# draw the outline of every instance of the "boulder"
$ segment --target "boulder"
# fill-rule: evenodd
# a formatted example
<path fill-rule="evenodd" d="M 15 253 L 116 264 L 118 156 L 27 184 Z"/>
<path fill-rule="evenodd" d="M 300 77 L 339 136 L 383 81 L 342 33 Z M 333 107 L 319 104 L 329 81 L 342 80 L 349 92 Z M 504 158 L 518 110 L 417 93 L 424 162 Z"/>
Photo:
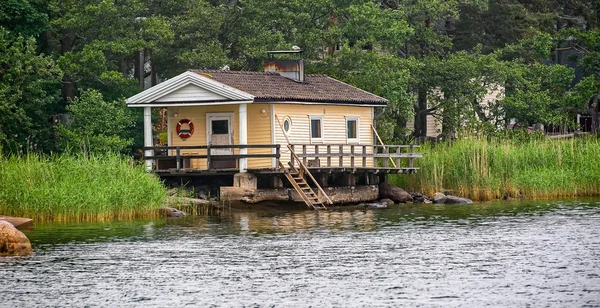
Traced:
<path fill-rule="evenodd" d="M 160 208 L 160 212 L 166 216 L 167 217 L 182 217 L 187 215 L 183 212 L 177 209 L 169 207 L 162 207 L 164 208 Z"/>
<path fill-rule="evenodd" d="M 391 206 L 395 204 L 393 200 L 389 199 L 382 199 L 378 202 L 388 205 L 386 206 Z"/>
<path fill-rule="evenodd" d="M 414 203 L 425 203 L 426 197 L 420 193 L 416 192 L 412 192 L 408 193 L 410 194 L 412 198 Z"/>
<path fill-rule="evenodd" d="M 434 203 L 439 204 L 471 204 L 474 202 L 468 198 L 464 198 L 450 195 L 446 195 L 442 193 L 438 192 L 436 194 L 435 192 L 433 199 L 434 199 Z"/>
<path fill-rule="evenodd" d="M 410 194 L 401 188 L 385 183 L 380 183 L 379 186 L 379 195 L 380 199 L 389 199 L 397 203 L 403 203 L 412 202 L 413 200 Z"/>
<path fill-rule="evenodd" d="M 0 256 L 27 256 L 32 254 L 32 249 L 31 244 L 29 240 L 22 232 L 18 230 L 10 223 L 6 221 L 0 221 Z"/>

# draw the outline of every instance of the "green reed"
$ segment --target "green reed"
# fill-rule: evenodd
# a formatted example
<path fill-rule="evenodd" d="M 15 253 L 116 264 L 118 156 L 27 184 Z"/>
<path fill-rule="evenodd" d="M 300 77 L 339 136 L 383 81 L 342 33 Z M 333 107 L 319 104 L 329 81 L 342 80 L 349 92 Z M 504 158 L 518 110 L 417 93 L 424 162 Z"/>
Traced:
<path fill-rule="evenodd" d="M 568 197 L 600 196 L 600 142 L 594 138 L 579 138 L 567 140 L 532 140 L 521 143 L 509 140 L 491 141 L 483 139 L 463 139 L 452 143 L 426 144 L 419 149 L 425 156 L 421 159 L 415 159 L 415 166 L 421 168 L 416 175 L 392 177 L 391 182 L 406 188 L 411 191 L 419 191 L 430 195 L 438 191 L 443 191 L 477 200 L 490 200 L 508 197 L 514 198 L 521 197 L 528 199 L 544 199 Z"/>
<path fill-rule="evenodd" d="M 167 191 L 157 177 L 146 172 L 142 164 L 136 163 L 129 158 L 116 154 L 94 155 L 56 155 L 50 156 L 33 154 L 22 157 L 15 156 L 5 157 L 0 156 L 0 215 L 19 216 L 32 218 L 38 221 L 101 221 L 105 220 L 158 217 L 157 208 L 164 204 Z"/>

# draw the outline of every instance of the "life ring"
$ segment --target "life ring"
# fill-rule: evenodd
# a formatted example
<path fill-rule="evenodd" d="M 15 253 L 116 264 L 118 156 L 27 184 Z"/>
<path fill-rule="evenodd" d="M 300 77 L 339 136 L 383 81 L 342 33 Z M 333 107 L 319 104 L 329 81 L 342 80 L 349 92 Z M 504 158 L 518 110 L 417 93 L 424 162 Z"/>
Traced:
<path fill-rule="evenodd" d="M 178 136 L 185 140 L 189 138 L 193 135 L 194 131 L 194 124 L 188 119 L 183 119 L 178 122 L 176 129 Z M 182 125 L 183 125 L 186 124 L 189 126 L 189 129 L 182 129 Z"/>

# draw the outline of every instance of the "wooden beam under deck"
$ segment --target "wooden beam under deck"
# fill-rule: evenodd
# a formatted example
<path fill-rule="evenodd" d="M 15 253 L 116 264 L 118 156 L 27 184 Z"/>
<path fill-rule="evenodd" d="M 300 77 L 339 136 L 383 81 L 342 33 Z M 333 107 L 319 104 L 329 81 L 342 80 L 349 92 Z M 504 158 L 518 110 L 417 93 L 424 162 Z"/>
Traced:
<path fill-rule="evenodd" d="M 378 174 L 409 174 L 416 173 L 419 168 L 384 168 L 380 167 L 376 168 L 362 167 L 357 167 L 353 168 L 347 167 L 309 167 L 308 170 L 312 173 L 318 173 L 333 174 L 338 173 L 363 174 L 367 173 Z M 170 169 L 156 170 L 153 172 L 161 176 L 200 176 L 223 175 L 232 175 L 239 172 L 239 168 L 215 169 L 197 169 L 186 168 L 178 170 L 174 169 Z M 250 168 L 247 169 L 249 173 L 263 175 L 268 175 L 283 174 L 284 170 L 277 168 Z"/>

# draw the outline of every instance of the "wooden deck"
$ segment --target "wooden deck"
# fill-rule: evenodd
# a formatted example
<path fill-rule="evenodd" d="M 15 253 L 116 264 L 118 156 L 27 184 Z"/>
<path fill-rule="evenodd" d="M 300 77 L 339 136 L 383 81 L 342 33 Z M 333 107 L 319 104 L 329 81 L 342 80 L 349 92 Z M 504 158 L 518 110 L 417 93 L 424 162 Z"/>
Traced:
<path fill-rule="evenodd" d="M 367 173 L 378 174 L 408 174 L 417 172 L 418 168 L 414 168 L 414 159 L 422 157 L 421 153 L 415 153 L 416 145 L 393 145 L 389 146 L 377 145 L 321 144 L 296 144 L 290 145 L 291 151 L 282 151 L 280 144 L 271 144 L 267 145 L 230 145 L 208 146 L 175 146 L 147 147 L 143 150 L 154 150 L 155 155 L 143 157 L 147 160 L 152 160 L 156 162 L 154 172 L 162 176 L 197 176 L 226 175 L 238 173 L 240 168 L 215 168 L 213 161 L 226 159 L 235 160 L 235 166 L 239 166 L 240 159 L 259 158 L 272 158 L 275 166 L 271 168 L 255 168 L 249 164 L 247 171 L 254 174 L 283 174 L 285 170 L 281 169 L 279 163 L 283 155 L 290 155 L 289 160 L 293 166 L 299 166 L 299 160 L 312 172 L 329 174 L 340 173 L 363 174 Z M 239 154 L 239 149 L 271 149 L 272 154 Z M 229 155 L 219 155 L 211 154 L 211 149 L 231 149 L 232 153 L 238 153 Z M 191 167 L 189 162 L 194 159 L 205 159 L 207 165 Z M 182 155 L 182 151 L 191 150 L 201 154 L 195 155 Z M 295 157 L 289 152 L 295 152 Z"/>

